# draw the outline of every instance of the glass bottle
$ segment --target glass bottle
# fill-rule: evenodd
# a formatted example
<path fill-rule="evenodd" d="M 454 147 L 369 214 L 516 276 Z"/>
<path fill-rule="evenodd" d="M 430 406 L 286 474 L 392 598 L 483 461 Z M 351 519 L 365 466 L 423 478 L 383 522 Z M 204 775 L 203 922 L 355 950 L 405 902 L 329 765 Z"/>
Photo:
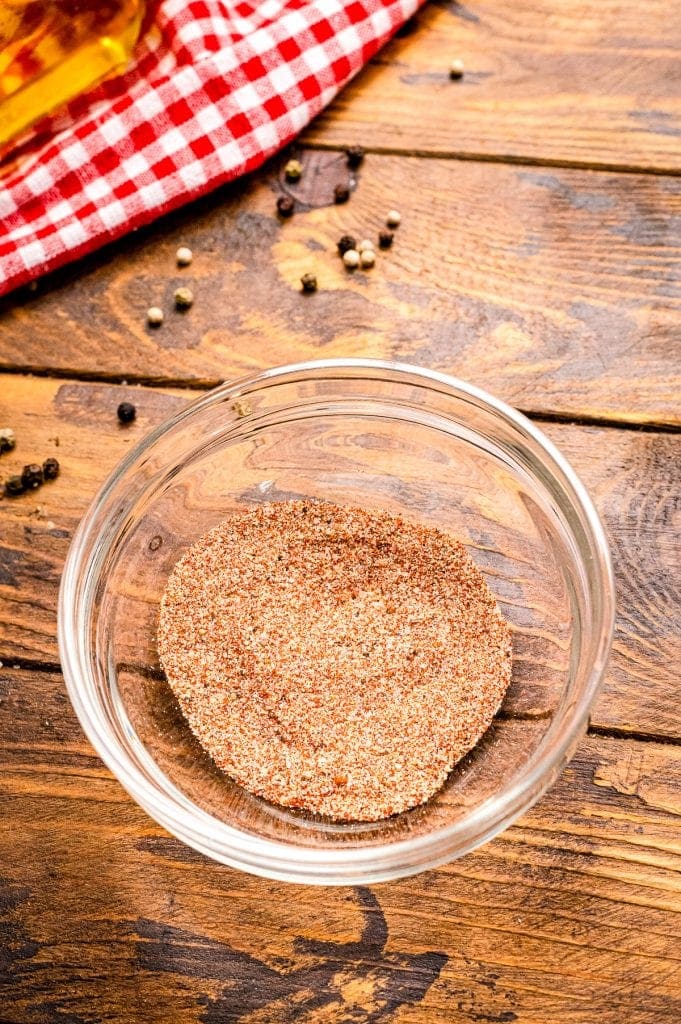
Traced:
<path fill-rule="evenodd" d="M 27 0 L 0 0 L 0 149 L 43 116 L 92 86 L 111 73 L 122 69 L 128 61 L 138 37 L 144 11 L 144 0 Z"/>

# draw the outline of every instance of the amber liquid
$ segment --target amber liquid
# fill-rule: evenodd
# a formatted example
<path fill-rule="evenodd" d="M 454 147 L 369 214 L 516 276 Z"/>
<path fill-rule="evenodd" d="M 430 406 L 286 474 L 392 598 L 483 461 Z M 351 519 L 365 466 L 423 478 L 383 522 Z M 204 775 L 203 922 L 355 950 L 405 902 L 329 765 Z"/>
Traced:
<path fill-rule="evenodd" d="M 0 147 L 23 131 L 39 118 L 55 109 L 109 74 L 123 68 L 128 61 L 140 29 L 144 4 L 143 0 L 103 0 L 55 0 L 49 3 L 38 0 L 0 0 Z"/>

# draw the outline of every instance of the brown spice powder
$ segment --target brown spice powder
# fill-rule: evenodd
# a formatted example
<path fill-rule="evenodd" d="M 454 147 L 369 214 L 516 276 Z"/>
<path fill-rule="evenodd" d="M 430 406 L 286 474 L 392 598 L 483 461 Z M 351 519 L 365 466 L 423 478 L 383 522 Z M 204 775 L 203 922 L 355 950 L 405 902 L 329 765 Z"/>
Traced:
<path fill-rule="evenodd" d="M 372 512 L 325 503 L 294 501 L 267 504 L 231 517 L 193 545 L 175 566 L 162 599 L 158 643 L 162 664 L 191 728 L 218 766 L 249 791 L 277 804 L 316 812 L 338 820 L 375 821 L 423 803 L 440 788 L 454 764 L 478 741 L 498 709 L 511 677 L 511 636 L 487 584 L 461 543 L 439 530 L 416 525 L 385 512 Z"/>

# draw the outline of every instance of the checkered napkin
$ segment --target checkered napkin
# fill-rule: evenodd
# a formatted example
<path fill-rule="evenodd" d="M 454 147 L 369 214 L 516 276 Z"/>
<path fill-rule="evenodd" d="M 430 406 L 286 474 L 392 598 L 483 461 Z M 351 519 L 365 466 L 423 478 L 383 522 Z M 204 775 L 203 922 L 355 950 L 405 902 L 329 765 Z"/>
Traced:
<path fill-rule="evenodd" d="M 296 135 L 420 5 L 422 0 L 252 0 L 165 0 L 155 6 L 152 23 L 137 47 L 134 64 L 121 76 L 108 81 L 71 103 L 65 111 L 40 123 L 0 178 L 0 294 L 86 253 L 256 167 Z"/>

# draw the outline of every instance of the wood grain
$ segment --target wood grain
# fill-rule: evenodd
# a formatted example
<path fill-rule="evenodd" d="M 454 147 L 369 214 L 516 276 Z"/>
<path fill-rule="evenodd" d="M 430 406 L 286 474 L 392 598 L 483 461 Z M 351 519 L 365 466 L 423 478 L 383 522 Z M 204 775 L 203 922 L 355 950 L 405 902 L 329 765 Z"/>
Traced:
<path fill-rule="evenodd" d="M 471 155 L 548 163 L 681 170 L 681 85 L 678 52 L 681 42 L 681 22 L 672 16 L 665 0 L 636 5 L 622 0 L 565 3 L 560 0 L 527 0 L 519 5 L 498 0 L 436 0 L 424 7 L 409 30 L 386 47 L 307 131 L 306 140 L 327 145 L 341 145 L 350 141 L 394 151 Z M 453 57 L 463 58 L 466 72 L 462 81 L 449 81 L 448 70 Z"/>
<path fill-rule="evenodd" d="M 681 682 L 681 433 L 679 333 L 681 224 L 681 23 L 666 3 L 475 0 L 433 0 L 306 131 L 305 176 L 297 187 L 283 183 L 282 160 L 0 304 L 0 425 L 15 427 L 17 452 L 0 457 L 0 477 L 54 453 L 63 465 L 60 479 L 16 500 L 0 500 L 0 731 L 0 1023 L 7 1024 L 524 1024 L 675 1024 L 681 1019 Z M 601 426 L 545 423 L 546 431 L 577 468 L 602 514 L 612 547 L 619 594 L 614 656 L 587 737 L 552 791 L 514 827 L 463 860 L 399 883 L 354 890 L 294 887 L 250 877 L 213 864 L 168 835 L 135 805 L 85 741 L 56 668 L 55 617 L 57 590 L 69 540 L 98 485 L 133 443 L 190 397 L 173 384 L 200 388 L 251 370 L 300 359 L 351 355 L 394 357 L 453 372 L 546 419 L 577 417 Z M 346 274 L 333 251 L 342 232 L 375 235 L 393 205 L 404 215 L 394 246 L 370 273 Z M 373 149 L 356 177 L 348 206 L 332 205 L 333 185 L 349 176 L 339 147 L 352 141 Z M 275 196 L 286 188 L 297 196 L 299 211 L 283 224 L 274 215 Z M 172 310 L 172 293 L 180 282 L 192 285 L 197 302 L 183 317 Z M 120 428 L 114 410 L 124 397 L 139 407 L 135 425 Z M 179 243 L 193 246 L 194 264 L 180 272 L 173 259 Z M 167 311 L 159 331 L 146 327 L 145 310 L 156 303 Z M 301 296 L 298 279 L 307 270 L 318 274 L 320 291 Z M 461 83 L 448 80 L 448 64 L 460 55 L 467 68 Z M 602 427 L 604 422 L 648 425 L 644 432 Z M 23 377 L 28 370 L 63 380 Z"/>
<path fill-rule="evenodd" d="M 681 691 L 677 667 L 681 658 L 681 550 L 678 543 L 681 490 L 681 436 L 547 423 L 544 429 L 570 459 L 591 492 L 605 522 L 613 551 L 618 591 L 618 617 L 613 657 L 602 696 L 594 709 L 593 724 L 600 727 L 681 738 Z M 0 500 L 0 659 L 10 664 L 26 661 L 56 663 L 58 658 L 55 636 L 57 590 L 68 545 L 76 525 L 104 477 L 145 431 L 168 416 L 187 400 L 186 392 L 7 376 L 0 381 L 0 393 L 20 442 L 13 454 L 2 456 L 0 471 L 4 476 L 21 469 L 24 463 L 56 454 L 63 468 L 58 480 L 18 499 Z M 130 428 L 119 426 L 114 411 L 123 398 L 136 404 L 139 416 Z"/>
<path fill-rule="evenodd" d="M 680 748 L 629 739 L 588 738 L 553 790 L 513 828 L 472 855 L 434 872 L 369 890 L 315 889 L 259 880 L 214 864 L 167 835 L 133 803 L 84 741 L 57 673 L 0 670 L 0 812 L 13 828 L 0 830 L 0 918 L 2 1019 L 17 1024 L 97 1024 L 104 1020 L 120 1024 L 192 1022 L 262 1024 L 348 1024 L 515 1022 L 522 1024 L 677 1024 L 681 1010 L 678 934 L 681 907 Z"/>
<path fill-rule="evenodd" d="M 38 292 L 7 298 L 0 306 L 0 367 L 68 375 L 204 385 L 257 369 L 307 358 L 359 355 L 397 358 L 456 373 L 528 411 L 658 424 L 681 424 L 679 339 L 681 224 L 681 179 L 371 156 L 365 162 L 349 205 L 329 206 L 334 183 L 348 171 L 338 153 L 307 153 L 305 177 L 296 191 L 307 210 L 280 224 L 274 213 L 275 195 L 282 185 L 278 166 L 235 189 L 227 189 L 39 285 Z M 391 251 L 380 255 L 373 272 L 347 274 L 335 252 L 336 241 L 346 230 L 375 237 L 389 206 L 400 207 L 404 218 Z M 172 311 L 172 294 L 179 282 L 190 283 L 197 297 L 193 308 L 184 315 Z M 180 272 L 173 256 L 181 241 L 194 248 L 194 265 Z M 145 324 L 145 311 L 153 303 L 166 309 L 166 323 L 156 331 Z M 320 290 L 314 295 L 300 294 L 300 275 L 308 270 L 317 274 Z"/>

